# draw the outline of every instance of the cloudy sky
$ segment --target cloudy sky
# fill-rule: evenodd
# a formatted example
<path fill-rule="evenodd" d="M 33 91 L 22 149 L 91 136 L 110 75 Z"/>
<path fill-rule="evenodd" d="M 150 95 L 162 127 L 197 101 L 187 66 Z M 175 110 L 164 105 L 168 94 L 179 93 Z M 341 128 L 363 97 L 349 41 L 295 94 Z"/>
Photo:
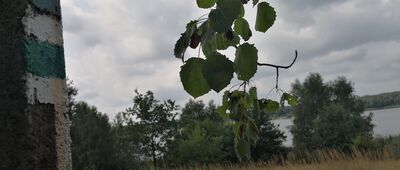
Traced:
<path fill-rule="evenodd" d="M 79 91 L 78 100 L 84 100 L 112 117 L 118 112 L 130 106 L 135 88 L 142 92 L 152 90 L 159 99 L 173 99 L 181 105 L 189 99 L 180 82 L 179 73 L 181 62 L 173 57 L 174 44 L 184 30 L 187 22 L 210 11 L 197 8 L 196 0 L 153 0 L 149 1 L 129 0 L 61 0 L 63 15 L 65 49 L 67 73 Z M 354 82 L 356 95 L 374 94 L 400 90 L 400 0 L 267 0 L 276 9 L 278 17 L 274 25 L 266 34 L 254 32 L 250 42 L 255 43 L 259 51 L 259 61 L 285 65 L 291 62 L 295 49 L 299 50 L 299 59 L 291 70 L 280 70 L 280 85 L 282 89 L 289 91 L 291 82 L 297 79 L 303 80 L 310 72 L 320 72 L 326 81 L 331 80 L 339 76 L 345 76 Z M 275 85 L 275 70 L 267 67 L 259 68 L 254 80 L 262 96 L 267 94 Z M 221 100 L 220 96 L 214 92 L 198 98 L 202 100 Z M 254 26 L 255 10 L 249 5 L 246 17 Z M 197 55 L 195 51 L 188 51 L 188 57 Z M 276 94 L 269 94 L 269 98 L 275 98 Z M 228 55 L 233 53 L 228 51 Z"/>

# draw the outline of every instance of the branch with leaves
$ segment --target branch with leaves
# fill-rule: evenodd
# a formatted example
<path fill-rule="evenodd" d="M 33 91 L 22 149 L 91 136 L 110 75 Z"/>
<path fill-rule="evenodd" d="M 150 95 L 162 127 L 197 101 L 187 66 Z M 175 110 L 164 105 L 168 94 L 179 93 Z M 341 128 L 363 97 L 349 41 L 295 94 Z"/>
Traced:
<path fill-rule="evenodd" d="M 238 80 L 243 81 L 237 90 L 230 90 L 224 92 L 222 105 L 218 107 L 218 114 L 232 124 L 233 130 L 235 134 L 235 150 L 240 160 L 250 160 L 250 146 L 256 144 L 260 126 L 256 123 L 259 118 L 262 111 L 271 112 L 275 112 L 286 102 L 291 105 L 295 105 L 296 101 L 294 97 L 284 91 L 279 102 L 264 98 L 259 99 L 257 95 L 257 89 L 251 81 L 257 71 L 258 66 L 266 66 L 276 68 L 277 76 L 276 88 L 278 91 L 278 85 L 279 69 L 288 69 L 294 64 L 297 58 L 297 50 L 295 53 L 295 57 L 292 63 L 287 66 L 282 66 L 271 64 L 258 62 L 258 50 L 255 45 L 247 42 L 253 35 L 249 23 L 245 18 L 245 6 L 249 0 L 196 0 L 198 7 L 204 9 L 210 9 L 209 13 L 195 20 L 189 22 L 186 27 L 186 31 L 182 33 L 175 46 L 174 53 L 175 57 L 181 59 L 184 64 L 181 66 L 180 77 L 184 88 L 192 97 L 196 98 L 205 94 L 212 90 L 218 93 L 230 84 L 235 74 Z M 255 25 L 255 30 L 264 33 L 273 25 L 276 19 L 276 11 L 266 2 L 259 2 L 259 0 L 252 0 L 253 7 L 257 6 L 257 13 Z M 236 49 L 234 62 L 218 51 L 227 50 L 230 46 Z M 185 60 L 185 53 L 188 47 L 195 49 L 198 48 L 199 52 L 198 56 Z M 200 57 L 201 52 L 204 54 L 205 58 Z M 255 118 L 250 114 L 256 114 Z"/>

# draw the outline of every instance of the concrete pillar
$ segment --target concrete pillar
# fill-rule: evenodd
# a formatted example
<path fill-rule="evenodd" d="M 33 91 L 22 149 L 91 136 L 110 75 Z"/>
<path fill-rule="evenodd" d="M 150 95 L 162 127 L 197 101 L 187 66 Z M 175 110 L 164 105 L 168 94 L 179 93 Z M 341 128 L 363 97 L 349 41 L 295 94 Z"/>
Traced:
<path fill-rule="evenodd" d="M 66 112 L 66 81 L 61 17 L 60 4 L 59 0 L 0 0 L 0 169 L 72 169 L 71 162 L 69 122 Z"/>

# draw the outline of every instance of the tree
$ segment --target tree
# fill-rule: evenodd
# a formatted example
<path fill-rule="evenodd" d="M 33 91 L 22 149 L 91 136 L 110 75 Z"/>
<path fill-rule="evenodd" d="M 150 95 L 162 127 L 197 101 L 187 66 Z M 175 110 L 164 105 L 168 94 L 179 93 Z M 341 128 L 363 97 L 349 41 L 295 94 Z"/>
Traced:
<path fill-rule="evenodd" d="M 189 100 L 182 109 L 179 121 L 179 132 L 176 136 L 174 141 L 169 145 L 170 150 L 166 156 L 166 160 L 170 166 L 173 165 L 188 165 L 205 164 L 227 162 L 231 162 L 235 161 L 235 154 L 233 151 L 233 134 L 231 130 L 217 114 L 216 107 L 214 103 L 210 101 L 207 106 L 201 101 Z"/>
<path fill-rule="evenodd" d="M 267 162 L 275 157 L 281 156 L 285 156 L 287 154 L 288 150 L 287 148 L 283 146 L 283 142 L 287 139 L 283 132 L 278 129 L 278 126 L 271 122 L 271 116 L 273 116 L 269 113 L 264 113 L 258 126 L 260 130 L 259 135 L 259 139 L 257 140 L 257 144 L 252 149 L 252 158 L 256 161 L 263 161 Z"/>
<path fill-rule="evenodd" d="M 249 93 L 255 93 L 258 91 L 251 82 L 259 66 L 264 66 L 276 68 L 277 76 L 276 89 L 278 90 L 278 83 L 279 69 L 287 69 L 291 67 L 297 58 L 297 51 L 295 52 L 296 56 L 292 63 L 287 66 L 281 66 L 265 63 L 258 63 L 258 50 L 254 44 L 247 43 L 252 36 L 252 31 L 248 22 L 245 18 L 245 10 L 244 6 L 250 0 L 196 0 L 197 4 L 199 8 L 210 9 L 209 13 L 200 17 L 201 18 L 189 22 L 186 27 L 186 31 L 182 33 L 175 45 L 174 52 L 175 57 L 183 61 L 183 65 L 181 67 L 180 76 L 183 87 L 187 93 L 196 98 L 205 94 L 212 90 L 218 93 L 228 86 L 233 78 L 235 73 L 239 81 L 244 81 L 237 90 L 232 91 L 227 90 L 223 98 L 224 103 L 219 109 L 219 113 L 225 117 L 237 122 L 233 126 L 240 130 L 235 130 L 235 146 L 239 159 L 249 159 L 250 147 L 250 143 L 255 143 L 258 135 L 246 133 L 256 131 L 253 126 L 247 126 L 255 123 L 253 119 L 249 119 L 249 110 L 258 111 L 258 97 Z M 257 14 L 255 26 L 255 30 L 264 33 L 274 24 L 276 17 L 276 11 L 266 2 L 259 2 L 259 0 L 252 0 L 253 7 L 257 6 Z M 235 48 L 235 59 L 232 61 L 220 52 L 230 47 Z M 199 50 L 198 56 L 185 60 L 185 53 L 188 47 Z M 293 97 L 286 93 L 281 97 L 292 105 Z M 201 58 L 200 51 L 204 54 L 205 59 Z"/>
<path fill-rule="evenodd" d="M 75 112 L 76 107 L 77 103 L 75 99 L 76 95 L 78 94 L 78 90 L 74 85 L 73 81 L 67 78 L 67 89 L 66 87 L 67 95 L 67 110 L 66 114 L 70 117 L 68 118 L 72 118 L 72 117 Z"/>
<path fill-rule="evenodd" d="M 313 122 L 322 111 L 323 107 L 328 103 L 329 97 L 327 88 L 323 82 L 322 78 L 319 74 L 315 73 L 311 73 L 305 80 L 302 84 L 297 80 L 292 85 L 292 92 L 298 99 L 299 104 L 294 108 L 293 113 L 294 118 L 293 121 L 293 127 L 291 128 L 291 132 L 293 135 L 293 143 L 296 148 L 300 150 L 313 149 L 313 147 L 317 145 L 317 141 L 314 140 L 314 127 Z"/>
<path fill-rule="evenodd" d="M 114 137 L 114 144 L 115 150 L 116 164 L 118 165 L 118 169 L 125 169 L 129 170 L 140 169 L 148 169 L 150 168 L 147 163 L 147 159 L 143 158 L 143 155 L 141 149 L 141 144 L 143 136 L 141 129 L 139 127 L 132 124 L 128 124 L 129 120 L 124 119 L 123 113 L 119 112 L 116 116 L 112 125 L 112 133 Z"/>
<path fill-rule="evenodd" d="M 294 109 L 293 114 L 294 118 L 291 130 L 294 137 L 293 142 L 296 149 L 300 151 L 311 151 L 317 149 L 331 148 L 342 149 L 349 149 L 354 144 L 354 140 L 360 137 L 372 137 L 372 115 L 364 115 L 364 103 L 354 95 L 353 84 L 344 77 L 339 77 L 333 81 L 324 84 L 321 76 L 316 73 L 311 73 L 302 84 L 297 80 L 292 86 L 293 93 L 298 99 L 299 104 Z"/>
<path fill-rule="evenodd" d="M 114 142 L 110 124 L 109 124 L 107 116 L 97 111 L 95 107 L 90 106 L 84 102 L 79 102 L 76 106 L 76 110 L 72 117 L 71 135 L 72 141 L 72 148 L 71 146 L 72 153 L 73 165 L 73 169 L 117 169 L 118 165 L 116 164 L 115 157 Z"/>
<path fill-rule="evenodd" d="M 158 160 L 166 153 L 167 149 L 166 144 L 171 141 L 177 132 L 176 118 L 178 106 L 171 100 L 167 100 L 162 103 L 154 98 L 154 94 L 150 91 L 148 91 L 144 94 L 140 94 L 136 89 L 136 95 L 133 100 L 133 106 L 127 109 L 122 113 L 124 122 L 128 127 L 136 129 L 140 134 L 139 134 L 141 138 L 139 144 L 141 153 L 147 158 L 152 159 L 154 168 L 155 167 L 159 166 Z"/>

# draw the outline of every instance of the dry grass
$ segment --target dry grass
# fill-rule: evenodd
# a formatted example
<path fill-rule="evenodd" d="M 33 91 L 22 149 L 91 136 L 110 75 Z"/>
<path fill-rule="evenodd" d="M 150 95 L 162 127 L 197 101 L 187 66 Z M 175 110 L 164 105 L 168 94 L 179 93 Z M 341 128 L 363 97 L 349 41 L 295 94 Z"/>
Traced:
<path fill-rule="evenodd" d="M 291 161 L 287 160 L 278 164 L 277 161 L 266 162 L 262 163 L 252 163 L 248 165 L 223 165 L 201 166 L 194 167 L 190 168 L 184 167 L 178 169 L 188 169 L 201 170 L 205 169 L 220 170 L 259 170 L 263 169 L 270 170 L 400 170 L 400 160 L 394 159 L 392 155 L 389 151 L 373 152 L 366 152 L 355 149 L 354 148 L 352 154 L 345 154 L 342 152 L 335 150 L 314 152 L 313 154 L 310 154 L 305 158 L 293 160 Z"/>

